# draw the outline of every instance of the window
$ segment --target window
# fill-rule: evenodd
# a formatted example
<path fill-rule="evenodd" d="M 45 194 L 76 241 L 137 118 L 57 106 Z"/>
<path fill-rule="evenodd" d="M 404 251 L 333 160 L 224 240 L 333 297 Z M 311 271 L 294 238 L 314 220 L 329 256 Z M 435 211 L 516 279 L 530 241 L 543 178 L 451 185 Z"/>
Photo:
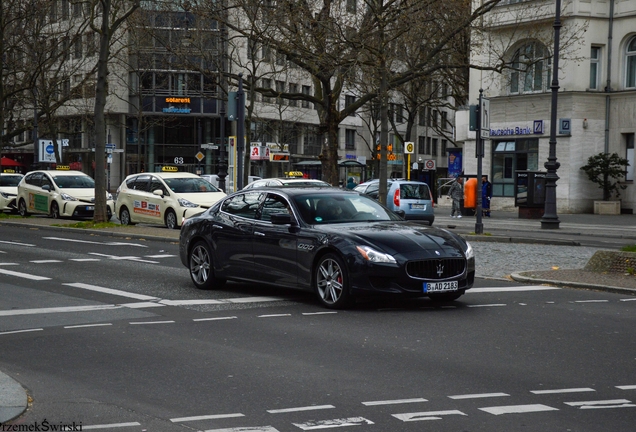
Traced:
<path fill-rule="evenodd" d="M 541 44 L 534 42 L 525 45 L 515 51 L 510 65 L 511 69 L 510 78 L 510 93 L 518 93 L 541 92 L 547 90 L 550 77 L 548 50 Z"/>
<path fill-rule="evenodd" d="M 437 110 L 433 110 L 432 113 L 432 120 L 433 126 L 434 128 L 438 128 L 439 124 L 438 120 L 439 116 L 439 111 Z"/>
<path fill-rule="evenodd" d="M 427 137 L 426 140 L 426 149 L 425 154 L 430 155 L 431 153 L 431 137 Z"/>
<path fill-rule="evenodd" d="M 265 62 L 271 62 L 272 60 L 272 49 L 268 46 L 263 46 L 262 49 L 262 60 Z"/>
<path fill-rule="evenodd" d="M 356 99 L 355 96 L 351 95 L 345 95 L 345 108 L 347 108 L 354 103 L 355 103 Z M 353 111 L 348 115 L 351 116 L 355 116 L 355 111 Z"/>
<path fill-rule="evenodd" d="M 305 95 L 309 96 L 311 93 L 311 87 L 309 86 L 303 85 L 302 88 L 302 93 Z M 311 105 L 309 101 L 305 100 L 303 100 L 302 103 L 302 107 L 305 108 L 311 108 Z"/>
<path fill-rule="evenodd" d="M 418 125 L 421 126 L 426 126 L 426 109 L 425 107 L 421 107 L 418 112 Z"/>
<path fill-rule="evenodd" d="M 425 137 L 421 136 L 418 136 L 418 149 L 417 153 L 420 154 L 425 154 Z"/>
<path fill-rule="evenodd" d="M 261 80 L 262 84 L 262 88 L 265 89 L 271 89 L 272 87 L 272 80 L 270 79 L 263 79 Z M 272 102 L 272 98 L 270 97 L 263 96 L 263 102 L 266 103 L 270 103 Z"/>
<path fill-rule="evenodd" d="M 432 141 L 432 156 L 437 156 L 438 145 L 438 141 L 440 141 L 436 138 L 433 138 Z"/>
<path fill-rule="evenodd" d="M 256 215 L 260 202 L 260 193 L 256 192 L 248 193 L 237 195 L 228 199 L 223 202 L 221 209 L 224 212 L 250 219 L 256 219 Z"/>
<path fill-rule="evenodd" d="M 400 123 L 404 122 L 404 114 L 403 107 L 400 103 L 395 106 L 396 110 L 396 122 Z"/>
<path fill-rule="evenodd" d="M 600 47 L 595 47 L 591 47 L 590 66 L 590 81 L 589 88 L 593 90 L 599 90 L 600 68 Z"/>
<path fill-rule="evenodd" d="M 441 111 L 441 126 L 442 130 L 447 130 L 447 129 L 449 125 L 448 120 L 448 112 L 446 111 Z"/>
<path fill-rule="evenodd" d="M 279 95 L 280 94 L 285 92 L 285 83 L 284 81 L 276 80 L 275 83 L 276 87 L 276 91 Z M 281 105 L 285 103 L 285 101 L 282 97 L 278 96 L 276 102 L 280 105 Z"/>
<path fill-rule="evenodd" d="M 514 196 L 514 173 L 518 170 L 530 170 L 534 171 L 538 169 L 538 139 L 522 139 L 514 141 L 505 141 L 493 142 L 492 174 L 493 196 L 505 196 L 510 197 Z"/>
<path fill-rule="evenodd" d="M 74 42 L 74 58 L 77 59 L 81 59 L 82 57 L 82 53 L 83 49 L 82 45 L 82 41 L 81 37 L 78 37 Z"/>
<path fill-rule="evenodd" d="M 69 17 L 69 1 L 67 0 L 62 0 L 61 3 L 61 15 L 63 20 L 67 20 Z"/>
<path fill-rule="evenodd" d="M 355 14 L 357 10 L 357 0 L 346 0 L 346 11 L 350 13 L 354 13 Z"/>
<path fill-rule="evenodd" d="M 632 88 L 636 87 L 636 37 L 633 37 L 627 46 L 626 51 L 626 88 Z"/>
<path fill-rule="evenodd" d="M 293 94 L 297 93 L 299 92 L 299 88 L 298 84 L 294 83 L 290 83 L 289 86 L 289 92 Z M 290 99 L 288 102 L 289 106 L 293 106 L 294 107 L 298 106 L 298 101 L 296 100 Z"/>
<path fill-rule="evenodd" d="M 635 133 L 630 133 L 625 135 L 626 143 L 626 159 L 630 162 L 626 172 L 625 179 L 627 181 L 634 181 L 634 166 L 636 162 L 634 152 L 634 143 Z"/>
<path fill-rule="evenodd" d="M 73 17 L 77 18 L 81 17 L 82 13 L 82 9 L 83 3 L 79 2 L 76 2 L 72 4 Z"/>
<path fill-rule="evenodd" d="M 91 57 L 97 54 L 97 46 L 96 41 L 95 32 L 90 32 L 86 34 L 86 53 L 87 57 Z"/>
<path fill-rule="evenodd" d="M 250 39 L 248 39 L 247 46 L 247 58 L 251 60 L 258 60 L 257 49 L 257 45 L 255 41 Z"/>
<path fill-rule="evenodd" d="M 348 150 L 355 150 L 356 146 L 355 145 L 356 134 L 356 130 L 352 129 L 346 129 L 345 132 L 345 149 Z"/>
<path fill-rule="evenodd" d="M 444 155 L 447 153 L 447 140 L 442 139 L 441 142 L 441 154 Z"/>

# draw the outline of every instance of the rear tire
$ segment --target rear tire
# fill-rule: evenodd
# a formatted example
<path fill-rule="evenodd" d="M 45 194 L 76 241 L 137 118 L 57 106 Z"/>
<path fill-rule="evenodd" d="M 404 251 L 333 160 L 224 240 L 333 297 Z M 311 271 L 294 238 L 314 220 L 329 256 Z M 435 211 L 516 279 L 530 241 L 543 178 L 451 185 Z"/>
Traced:
<path fill-rule="evenodd" d="M 348 276 L 345 264 L 336 254 L 329 253 L 321 257 L 314 270 L 314 285 L 315 291 L 322 305 L 331 309 L 343 309 L 348 307 L 354 301 L 349 291 L 349 283 Z"/>
<path fill-rule="evenodd" d="M 211 252 L 209 247 L 204 241 L 198 241 L 192 248 L 188 255 L 189 270 L 191 278 L 194 284 L 199 289 L 206 290 L 223 287 L 226 281 L 215 277 L 214 272 Z"/>
<path fill-rule="evenodd" d="M 19 203 L 18 204 L 18 213 L 23 217 L 27 217 L 29 216 L 29 212 L 28 214 L 26 203 L 24 199 L 20 199 Z"/>
<path fill-rule="evenodd" d="M 165 224 L 168 229 L 179 229 L 179 227 L 177 223 L 177 217 L 175 213 L 172 209 L 168 209 L 166 213 L 165 218 Z"/>

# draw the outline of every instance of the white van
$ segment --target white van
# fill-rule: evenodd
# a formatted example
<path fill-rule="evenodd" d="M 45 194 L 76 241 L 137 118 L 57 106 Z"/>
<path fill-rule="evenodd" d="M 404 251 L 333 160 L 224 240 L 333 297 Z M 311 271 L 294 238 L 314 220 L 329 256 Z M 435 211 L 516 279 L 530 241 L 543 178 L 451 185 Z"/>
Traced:
<path fill-rule="evenodd" d="M 219 187 L 218 178 L 218 174 L 204 174 L 200 176 L 218 188 Z M 229 175 L 225 177 L 226 191 L 231 191 L 233 188 L 233 183 Z M 248 184 L 261 179 L 261 177 L 257 176 L 248 176 Z"/>

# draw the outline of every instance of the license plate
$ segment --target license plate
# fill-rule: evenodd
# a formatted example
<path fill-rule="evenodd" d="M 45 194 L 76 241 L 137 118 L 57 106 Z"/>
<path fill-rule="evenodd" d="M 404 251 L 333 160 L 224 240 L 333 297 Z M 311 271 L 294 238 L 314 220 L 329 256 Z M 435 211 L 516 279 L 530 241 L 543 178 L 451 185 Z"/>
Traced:
<path fill-rule="evenodd" d="M 94 210 L 94 206 L 86 206 L 86 210 L 88 211 L 92 211 Z"/>
<path fill-rule="evenodd" d="M 424 204 L 411 204 L 411 209 L 424 210 L 426 209 L 426 205 Z"/>
<path fill-rule="evenodd" d="M 458 281 L 447 281 L 449 282 L 425 283 L 424 284 L 424 292 L 435 292 L 454 291 L 458 290 Z"/>

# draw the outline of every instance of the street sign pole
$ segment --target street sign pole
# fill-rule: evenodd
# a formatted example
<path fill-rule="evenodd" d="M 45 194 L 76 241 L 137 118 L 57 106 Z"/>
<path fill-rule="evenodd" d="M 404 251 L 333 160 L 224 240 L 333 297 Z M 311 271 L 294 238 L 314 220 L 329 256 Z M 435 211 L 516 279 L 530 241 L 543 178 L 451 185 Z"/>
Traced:
<path fill-rule="evenodd" d="M 486 133 L 484 129 L 488 130 L 487 134 L 489 135 L 489 104 L 488 100 L 483 98 L 483 89 L 480 88 L 479 93 L 479 100 L 477 120 L 476 148 L 477 164 L 476 209 L 476 215 L 475 234 L 483 234 L 482 211 L 482 188 L 481 184 L 482 172 L 482 166 L 484 151 L 484 136 Z"/>

